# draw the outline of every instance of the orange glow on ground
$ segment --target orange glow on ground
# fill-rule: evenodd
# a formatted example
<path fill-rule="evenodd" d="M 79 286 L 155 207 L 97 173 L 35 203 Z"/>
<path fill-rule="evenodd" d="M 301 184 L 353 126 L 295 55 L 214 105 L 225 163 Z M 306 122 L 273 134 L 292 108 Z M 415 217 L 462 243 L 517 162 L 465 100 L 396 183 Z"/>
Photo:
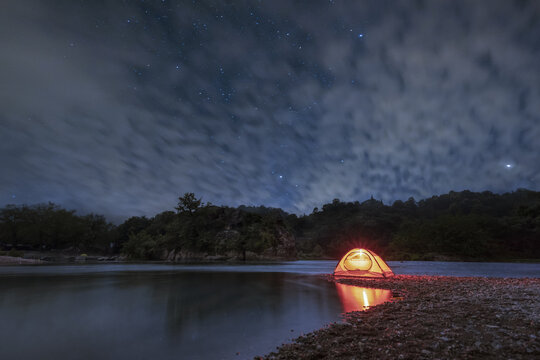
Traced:
<path fill-rule="evenodd" d="M 358 287 L 357 286 L 335 283 L 339 297 L 343 307 L 344 312 L 367 310 L 370 307 L 390 301 L 392 298 L 392 292 L 389 290 Z"/>

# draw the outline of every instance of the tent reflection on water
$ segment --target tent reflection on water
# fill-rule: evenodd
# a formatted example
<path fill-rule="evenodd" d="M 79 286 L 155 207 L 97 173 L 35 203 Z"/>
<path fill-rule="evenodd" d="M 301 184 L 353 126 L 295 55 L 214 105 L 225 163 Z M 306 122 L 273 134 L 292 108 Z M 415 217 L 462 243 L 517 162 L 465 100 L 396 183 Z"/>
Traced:
<path fill-rule="evenodd" d="M 380 289 L 357 287 L 357 286 L 335 283 L 339 297 L 343 307 L 344 312 L 359 311 L 365 310 L 370 307 L 390 301 L 392 298 L 392 291 L 385 289 Z"/>

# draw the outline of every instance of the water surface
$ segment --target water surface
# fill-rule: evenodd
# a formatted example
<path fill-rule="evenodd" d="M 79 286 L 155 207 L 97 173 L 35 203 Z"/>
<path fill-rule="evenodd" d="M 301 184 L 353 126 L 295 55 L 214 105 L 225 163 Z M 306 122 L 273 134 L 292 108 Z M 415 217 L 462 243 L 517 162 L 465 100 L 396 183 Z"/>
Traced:
<path fill-rule="evenodd" d="M 389 261 L 388 263 L 395 274 L 418 275 L 437 275 L 448 276 L 471 277 L 499 277 L 503 278 L 508 277 L 513 278 L 540 277 L 540 263 L 499 263 L 465 262 L 450 262 L 428 261 Z"/>
<path fill-rule="evenodd" d="M 103 264 L 91 265 L 0 266 L 0 358 L 4 360 L 23 359 L 243 359 L 270 352 L 281 343 L 340 319 L 343 311 L 361 310 L 391 299 L 392 293 L 387 290 L 361 288 L 331 283 L 318 274 L 332 273 L 336 261 L 298 261 L 275 264 L 239 265 Z M 434 275 L 540 277 L 540 264 L 405 262 L 388 262 L 396 274 L 425 274 Z"/>
<path fill-rule="evenodd" d="M 340 319 L 343 310 L 362 310 L 365 304 L 352 298 L 344 301 L 335 284 L 318 276 L 289 272 L 203 271 L 181 267 L 175 271 L 162 266 L 158 272 L 146 265 L 126 271 L 124 266 L 97 265 L 93 266 L 42 267 L 22 268 L 1 269 L 4 275 L 0 275 L 0 345 L 1 359 L 243 359 L 270 352 L 281 343 Z"/>
<path fill-rule="evenodd" d="M 96 264 L 50 265 L 0 266 L 0 276 L 7 275 L 60 274 L 64 275 L 68 274 L 77 275 L 87 273 L 138 272 L 155 271 L 191 272 L 195 271 L 202 272 L 258 272 L 267 273 L 271 272 L 305 274 L 331 274 L 338 262 L 330 259 L 330 261 L 296 261 L 262 264 L 194 264 L 190 265 L 158 263 L 152 264 L 148 263 L 134 264 L 119 263 L 115 264 Z M 387 261 L 395 274 L 418 275 L 468 276 L 499 277 L 511 277 L 515 278 L 532 277 L 540 277 L 540 263 L 498 263 L 464 262 L 412 261 Z"/>

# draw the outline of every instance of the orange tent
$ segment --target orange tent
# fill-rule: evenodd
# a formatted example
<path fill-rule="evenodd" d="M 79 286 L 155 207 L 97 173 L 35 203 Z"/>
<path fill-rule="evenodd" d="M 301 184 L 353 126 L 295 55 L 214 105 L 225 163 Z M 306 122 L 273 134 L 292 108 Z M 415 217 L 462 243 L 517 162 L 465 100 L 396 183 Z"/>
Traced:
<path fill-rule="evenodd" d="M 335 276 L 361 277 L 376 278 L 386 278 L 394 275 L 394 274 L 388 265 L 376 254 L 369 250 L 356 248 L 351 250 L 344 256 L 337 265 L 334 271 Z"/>

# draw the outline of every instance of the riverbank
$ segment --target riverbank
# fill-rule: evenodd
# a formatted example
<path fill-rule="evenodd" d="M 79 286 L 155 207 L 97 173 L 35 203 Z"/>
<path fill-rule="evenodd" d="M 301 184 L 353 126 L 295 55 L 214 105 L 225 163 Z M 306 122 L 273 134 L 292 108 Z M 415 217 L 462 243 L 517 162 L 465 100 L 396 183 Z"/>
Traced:
<path fill-rule="evenodd" d="M 75 263 L 90 263 L 113 262 L 125 262 L 125 257 L 117 256 L 103 256 L 99 255 L 93 256 L 84 254 L 80 255 L 76 255 L 52 253 L 25 253 L 24 256 L 4 256 L 0 255 L 0 265 L 14 265 L 18 264 L 22 265 L 27 264 L 40 264 L 44 265 L 49 264 L 58 264 L 56 265 Z"/>
<path fill-rule="evenodd" d="M 341 283 L 365 287 L 389 289 L 401 300 L 380 305 L 363 312 L 353 312 L 346 314 L 345 322 L 332 324 L 327 327 L 300 337 L 290 344 L 283 345 L 274 352 L 263 357 L 265 359 L 423 359 L 450 358 L 471 359 L 475 358 L 520 359 L 536 359 L 540 357 L 540 278 L 531 279 L 469 278 L 434 276 L 414 276 L 400 275 L 393 278 L 380 280 L 356 280 L 348 279 L 336 280 Z M 334 281 L 333 277 L 328 277 L 328 281 Z"/>
<path fill-rule="evenodd" d="M 0 256 L 0 265 L 9 265 L 36 264 L 40 264 L 44 263 L 40 260 L 36 259 L 27 259 L 19 257 L 5 256 Z"/>

